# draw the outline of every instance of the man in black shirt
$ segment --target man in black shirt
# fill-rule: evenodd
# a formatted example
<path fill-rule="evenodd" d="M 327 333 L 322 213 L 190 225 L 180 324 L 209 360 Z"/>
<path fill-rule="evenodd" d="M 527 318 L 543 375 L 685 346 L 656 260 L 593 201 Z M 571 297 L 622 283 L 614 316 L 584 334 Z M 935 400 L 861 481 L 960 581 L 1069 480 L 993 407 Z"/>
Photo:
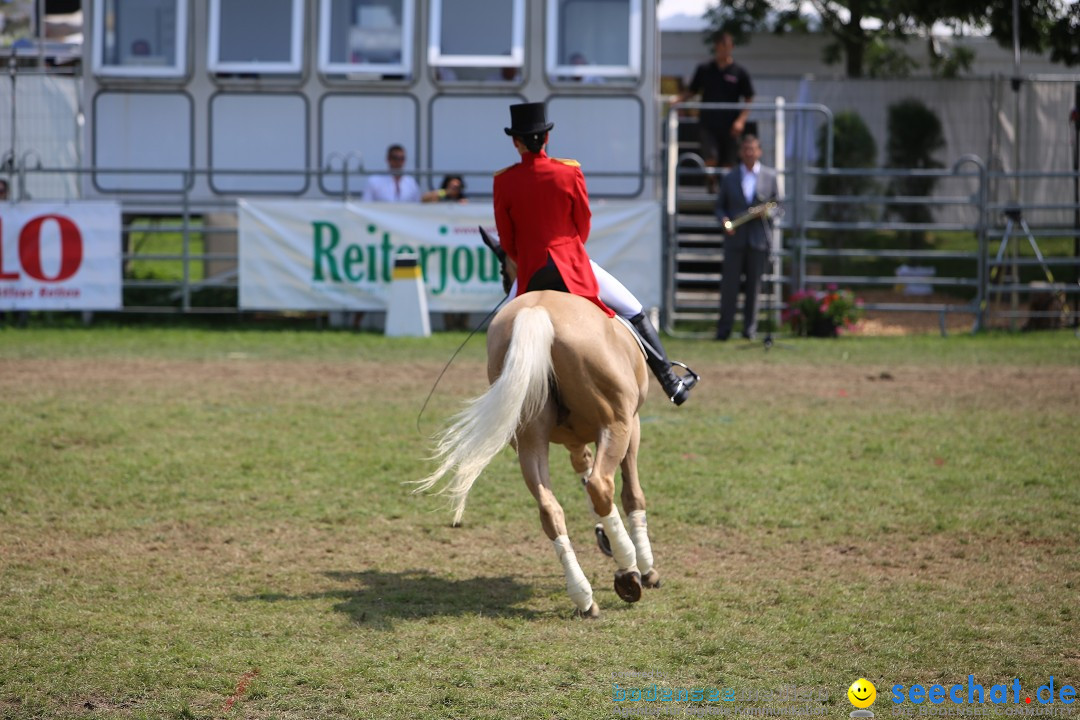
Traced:
<path fill-rule="evenodd" d="M 701 95 L 701 101 L 707 103 L 721 103 L 752 102 L 754 94 L 752 82 L 746 69 L 734 62 L 732 57 L 734 41 L 730 33 L 724 32 L 717 36 L 714 45 L 714 58 L 698 66 L 688 89 L 679 94 L 675 103 L 681 102 L 695 95 Z M 730 168 L 736 164 L 740 139 L 744 132 L 749 109 L 700 110 L 699 126 L 702 155 L 707 167 L 717 167 Z M 714 177 L 708 176 L 709 191 L 715 191 L 716 181 Z"/>

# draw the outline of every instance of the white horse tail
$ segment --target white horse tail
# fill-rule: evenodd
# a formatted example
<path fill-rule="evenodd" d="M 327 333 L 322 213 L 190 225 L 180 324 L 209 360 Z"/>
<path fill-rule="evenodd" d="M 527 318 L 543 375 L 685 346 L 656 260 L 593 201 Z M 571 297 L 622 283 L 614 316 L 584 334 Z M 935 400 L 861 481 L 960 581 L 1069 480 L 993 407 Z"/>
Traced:
<path fill-rule="evenodd" d="M 466 408 L 452 419 L 452 424 L 438 436 L 435 460 L 441 460 L 441 465 L 434 473 L 417 482 L 416 493 L 428 490 L 453 469 L 453 477 L 439 493 L 451 496 L 455 523 L 460 523 L 468 494 L 477 477 L 499 451 L 511 441 L 518 426 L 531 420 L 540 412 L 548 400 L 550 379 L 553 374 L 551 351 L 554 335 L 554 328 L 548 313 L 543 307 L 535 306 L 521 309 L 514 320 L 510 343 L 505 355 L 502 373 L 483 395 L 471 401 Z"/>

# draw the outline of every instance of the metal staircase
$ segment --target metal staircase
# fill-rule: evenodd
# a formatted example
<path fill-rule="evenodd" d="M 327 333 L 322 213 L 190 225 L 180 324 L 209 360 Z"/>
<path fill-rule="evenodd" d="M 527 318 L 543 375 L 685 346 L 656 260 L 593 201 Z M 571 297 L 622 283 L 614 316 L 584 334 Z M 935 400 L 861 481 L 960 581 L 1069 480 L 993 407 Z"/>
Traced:
<path fill-rule="evenodd" d="M 676 230 L 669 245 L 671 254 L 671 307 L 668 313 L 666 330 L 673 334 L 701 337 L 711 336 L 714 332 L 719 312 L 719 290 L 723 261 L 723 246 L 725 236 L 714 215 L 715 196 L 708 194 L 701 184 L 679 189 L 674 225 Z"/>
<path fill-rule="evenodd" d="M 663 329 L 671 336 L 693 338 L 714 338 L 719 313 L 720 283 L 723 266 L 723 249 L 725 236 L 715 216 L 715 194 L 706 191 L 706 168 L 698 153 L 697 129 L 694 123 L 671 122 L 676 116 L 672 112 L 667 125 L 668 137 L 678 136 L 678 153 L 669 153 L 666 186 L 666 241 L 665 306 L 662 321 Z M 759 313 L 773 315 L 780 306 L 779 291 L 770 280 L 781 270 L 775 261 L 767 267 L 758 304 Z M 717 175 L 718 182 L 724 171 Z"/>

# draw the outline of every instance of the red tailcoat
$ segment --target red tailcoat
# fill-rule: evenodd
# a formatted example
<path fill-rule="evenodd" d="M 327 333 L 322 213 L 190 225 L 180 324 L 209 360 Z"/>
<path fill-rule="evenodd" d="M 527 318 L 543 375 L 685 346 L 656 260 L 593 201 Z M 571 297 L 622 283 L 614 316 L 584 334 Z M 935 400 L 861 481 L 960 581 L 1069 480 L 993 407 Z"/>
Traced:
<path fill-rule="evenodd" d="M 615 315 L 598 297 L 598 285 L 584 246 L 590 231 L 591 215 L 584 176 L 577 161 L 550 158 L 542 150 L 539 154 L 523 153 L 521 162 L 496 173 L 494 180 L 494 212 L 501 245 L 518 266 L 518 294 L 525 292 L 532 275 L 546 264 L 550 255 L 570 292 L 592 301 L 610 316 Z"/>

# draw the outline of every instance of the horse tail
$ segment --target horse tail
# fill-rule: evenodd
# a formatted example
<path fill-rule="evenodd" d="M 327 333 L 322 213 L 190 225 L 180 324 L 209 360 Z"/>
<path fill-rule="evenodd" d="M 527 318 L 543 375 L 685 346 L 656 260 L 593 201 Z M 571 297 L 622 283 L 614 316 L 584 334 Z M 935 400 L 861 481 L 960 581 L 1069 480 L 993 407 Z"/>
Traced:
<path fill-rule="evenodd" d="M 417 482 L 416 493 L 428 490 L 453 469 L 454 475 L 440 493 L 450 495 L 455 513 L 454 524 L 460 523 L 468 494 L 477 477 L 499 451 L 511 441 L 519 425 L 529 422 L 542 410 L 548 400 L 550 379 L 553 375 L 551 348 L 554 338 L 554 328 L 548 312 L 542 306 L 525 307 L 516 315 L 501 374 L 485 393 L 471 401 L 465 409 L 453 418 L 450 426 L 439 434 L 434 459 L 442 462 L 439 468 L 429 476 Z"/>

